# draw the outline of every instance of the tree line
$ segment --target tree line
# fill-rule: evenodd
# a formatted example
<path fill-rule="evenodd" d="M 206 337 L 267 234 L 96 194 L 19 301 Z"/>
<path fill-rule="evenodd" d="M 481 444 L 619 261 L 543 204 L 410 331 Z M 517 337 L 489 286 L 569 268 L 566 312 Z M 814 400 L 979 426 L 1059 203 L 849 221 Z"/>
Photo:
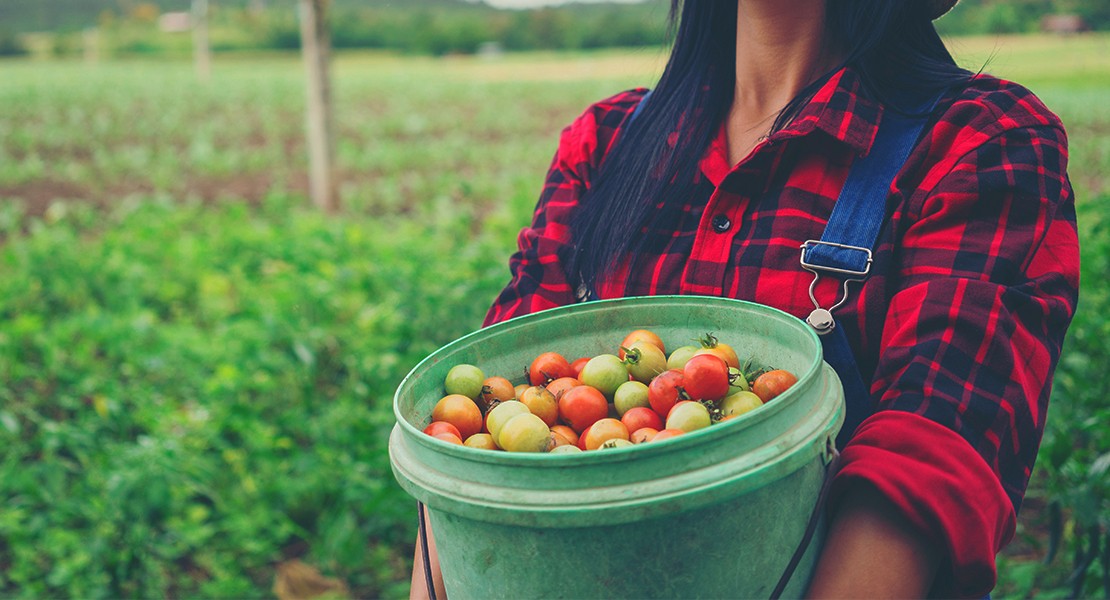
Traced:
<path fill-rule="evenodd" d="M 578 4 L 527 10 L 504 10 L 465 0 L 335 0 L 331 15 L 332 44 L 337 48 L 372 48 L 419 54 L 475 53 L 483 48 L 495 47 L 507 50 L 584 49 L 611 47 L 659 46 L 665 43 L 669 1 L 653 0 L 631 4 Z M 62 55 L 80 52 L 82 31 L 93 28 L 101 35 L 109 54 L 167 54 L 188 52 L 187 35 L 162 33 L 158 27 L 158 17 L 167 11 L 187 11 L 190 0 L 6 0 L 0 3 L 0 56 L 27 53 L 26 32 L 47 30 L 51 54 Z M 1110 29 L 1110 3 L 1105 0 L 963 0 L 951 14 L 938 21 L 938 29 L 948 35 L 1037 32 L 1045 15 L 1076 14 L 1092 29 Z M 215 51 L 296 49 L 301 44 L 294 1 L 290 0 L 209 0 L 213 22 L 212 38 Z"/>

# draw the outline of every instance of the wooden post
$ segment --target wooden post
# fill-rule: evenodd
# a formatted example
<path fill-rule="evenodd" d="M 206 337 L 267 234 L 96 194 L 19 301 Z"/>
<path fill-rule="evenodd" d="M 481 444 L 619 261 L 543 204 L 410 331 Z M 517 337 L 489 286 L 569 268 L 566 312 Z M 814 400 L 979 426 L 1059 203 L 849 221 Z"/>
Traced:
<path fill-rule="evenodd" d="M 192 0 L 192 7 L 194 53 L 196 72 L 199 80 L 206 83 L 210 80 L 211 72 L 211 51 L 208 30 L 208 0 Z"/>
<path fill-rule="evenodd" d="M 335 211 L 339 208 L 334 175 L 334 149 L 330 78 L 330 42 L 326 17 L 329 0 L 299 0 L 302 51 L 307 77 L 307 108 L 306 113 L 307 137 L 310 163 L 309 180 L 311 197 L 316 206 L 328 211 Z"/>

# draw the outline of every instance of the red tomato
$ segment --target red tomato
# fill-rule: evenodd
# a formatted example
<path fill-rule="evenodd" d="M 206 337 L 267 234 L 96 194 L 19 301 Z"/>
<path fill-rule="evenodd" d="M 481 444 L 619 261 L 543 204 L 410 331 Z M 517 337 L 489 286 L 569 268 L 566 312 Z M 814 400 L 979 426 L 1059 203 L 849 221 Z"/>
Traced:
<path fill-rule="evenodd" d="M 445 421 L 432 421 L 423 431 L 424 433 L 433 436 L 442 433 L 450 433 L 461 439 L 462 437 L 457 427 Z"/>
<path fill-rule="evenodd" d="M 663 429 L 664 424 L 664 420 L 650 408 L 640 406 L 630 409 L 621 417 L 621 421 L 631 433 L 643 428 Z"/>
<path fill-rule="evenodd" d="M 573 378 L 579 378 L 582 370 L 584 366 L 588 363 L 591 357 L 583 357 L 577 359 L 571 363 L 571 367 L 573 371 Z"/>
<path fill-rule="evenodd" d="M 655 377 L 651 382 L 648 389 L 648 397 L 652 410 L 661 415 L 665 415 L 670 409 L 684 394 L 683 388 L 684 384 L 684 372 L 676 369 L 666 371 Z"/>
<path fill-rule="evenodd" d="M 608 416 L 609 406 L 605 396 L 598 390 L 589 386 L 581 385 L 568 390 L 559 397 L 558 403 L 560 420 L 568 425 L 582 436 L 581 432 L 595 422 Z"/>
<path fill-rule="evenodd" d="M 630 441 L 636 444 L 652 441 L 655 436 L 660 432 L 656 429 L 652 428 L 642 428 L 632 432 L 630 435 Z"/>
<path fill-rule="evenodd" d="M 579 435 L 577 442 L 575 444 L 578 448 L 584 451 L 586 450 L 586 445 L 585 447 L 586 440 L 590 427 L 586 427 Z"/>
<path fill-rule="evenodd" d="M 702 400 L 717 400 L 726 396 L 729 391 L 729 377 L 728 364 L 718 356 L 710 354 L 699 354 L 692 357 L 686 364 L 683 370 L 685 383 L 684 389 L 690 398 Z"/>
<path fill-rule="evenodd" d="M 661 352 L 665 353 L 665 347 L 661 338 L 652 331 L 644 329 L 639 329 L 631 332 L 625 337 L 621 344 L 621 349 L 618 356 L 623 360 L 625 357 L 624 348 L 629 348 L 634 343 L 638 341 L 645 341 L 659 348 Z"/>
<path fill-rule="evenodd" d="M 787 371 L 779 369 L 766 372 L 757 377 L 752 385 L 752 391 L 765 403 L 776 397 L 785 391 L 797 382 L 796 376 Z"/>
<path fill-rule="evenodd" d="M 458 445 L 464 445 L 462 439 L 452 433 L 440 433 L 433 436 L 437 439 L 450 443 Z"/>
<path fill-rule="evenodd" d="M 533 360 L 528 369 L 528 375 L 530 383 L 535 386 L 543 386 L 557 379 L 574 375 L 573 369 L 566 359 L 560 354 L 553 352 L 546 352 L 538 356 Z"/>

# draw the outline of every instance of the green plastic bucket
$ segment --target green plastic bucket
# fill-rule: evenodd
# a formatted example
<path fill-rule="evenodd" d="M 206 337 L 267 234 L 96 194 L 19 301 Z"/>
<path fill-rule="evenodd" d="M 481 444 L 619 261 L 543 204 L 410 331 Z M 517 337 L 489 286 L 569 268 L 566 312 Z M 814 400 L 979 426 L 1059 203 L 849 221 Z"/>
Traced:
<path fill-rule="evenodd" d="M 467 335 L 434 352 L 413 369 L 397 389 L 393 404 L 398 422 L 388 442 L 393 471 L 402 488 L 427 505 L 448 595 L 452 598 L 679 598 L 768 597 L 801 541 L 823 483 L 833 441 L 844 419 L 843 391 L 834 371 L 822 361 L 821 344 L 812 329 L 791 315 L 763 306 L 736 300 L 691 296 L 656 296 L 584 303 L 516 318 Z M 435 403 L 442 397 L 445 374 L 453 365 L 470 362 L 488 373 L 514 378 L 535 355 L 554 350 L 572 358 L 613 352 L 625 334 L 641 327 L 658 333 L 670 351 L 709 331 L 734 347 L 742 360 L 753 355 L 765 364 L 792 371 L 800 379 L 791 389 L 761 408 L 724 423 L 661 442 L 609 450 L 559 455 L 493 452 L 445 443 L 422 433 Z M 794 597 L 803 594 L 824 535 L 820 527 L 783 596 Z"/>

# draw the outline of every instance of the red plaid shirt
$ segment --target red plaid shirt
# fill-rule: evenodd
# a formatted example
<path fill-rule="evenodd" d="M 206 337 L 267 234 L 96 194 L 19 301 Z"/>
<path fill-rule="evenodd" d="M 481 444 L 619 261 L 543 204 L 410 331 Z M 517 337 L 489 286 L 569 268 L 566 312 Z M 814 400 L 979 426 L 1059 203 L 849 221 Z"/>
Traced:
<path fill-rule="evenodd" d="M 876 244 L 872 275 L 837 313 L 863 372 L 870 375 L 875 413 L 862 424 L 845 450 L 833 497 L 850 482 L 871 484 L 894 501 L 928 539 L 947 550 L 948 561 L 937 581 L 939 594 L 981 596 L 994 587 L 994 554 L 1013 536 L 1016 512 L 1026 488 L 1044 426 L 1052 376 L 1077 299 L 1079 256 L 1072 191 L 1066 173 L 1066 137 L 1061 122 L 1028 89 L 987 76 L 977 76 L 966 88 L 942 100 L 931 127 L 896 178 L 888 200 L 888 218 Z M 862 94 L 858 75 L 848 68 L 834 76 L 791 124 L 762 143 L 735 167 L 728 164 L 724 127 L 701 161 L 701 171 L 684 206 L 668 207 L 667 227 L 648 231 L 650 251 L 642 267 L 599 282 L 596 291 L 601 298 L 666 294 L 717 295 L 764 303 L 803 318 L 814 308 L 807 291 L 813 275 L 799 266 L 799 245 L 806 239 L 819 239 L 855 156 L 869 151 L 884 107 Z M 576 301 L 562 266 L 569 257 L 571 217 L 607 151 L 645 91 L 633 89 L 593 105 L 564 131 L 530 227 L 521 230 L 518 251 L 509 260 L 512 278 L 487 315 L 486 324 Z M 825 277 L 816 294 L 826 308 L 838 294 L 838 282 Z"/>

